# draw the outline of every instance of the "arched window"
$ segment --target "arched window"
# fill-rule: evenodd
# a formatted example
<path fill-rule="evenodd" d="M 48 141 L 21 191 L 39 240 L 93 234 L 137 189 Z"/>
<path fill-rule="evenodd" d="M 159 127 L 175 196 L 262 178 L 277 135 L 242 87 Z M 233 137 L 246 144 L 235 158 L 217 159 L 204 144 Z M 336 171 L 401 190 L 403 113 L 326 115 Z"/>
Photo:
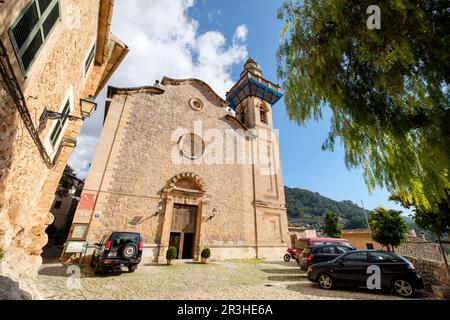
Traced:
<path fill-rule="evenodd" d="M 260 119 L 261 123 L 268 124 L 268 121 L 267 112 L 264 106 L 261 105 L 259 110 L 260 114 Z"/>

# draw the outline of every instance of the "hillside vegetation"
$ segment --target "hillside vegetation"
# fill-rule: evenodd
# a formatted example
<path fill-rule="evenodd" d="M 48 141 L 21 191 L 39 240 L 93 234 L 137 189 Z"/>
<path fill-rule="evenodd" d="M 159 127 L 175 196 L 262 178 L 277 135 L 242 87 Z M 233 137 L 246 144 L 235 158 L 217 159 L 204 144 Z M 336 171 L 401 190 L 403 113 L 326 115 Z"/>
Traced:
<path fill-rule="evenodd" d="M 367 225 L 363 209 L 351 201 L 336 201 L 321 195 L 317 193 L 302 189 L 285 187 L 286 203 L 289 223 L 290 225 L 299 226 L 315 229 L 322 229 L 324 216 L 327 210 L 331 210 L 337 213 L 342 219 L 344 229 L 349 229 L 366 228 Z"/>

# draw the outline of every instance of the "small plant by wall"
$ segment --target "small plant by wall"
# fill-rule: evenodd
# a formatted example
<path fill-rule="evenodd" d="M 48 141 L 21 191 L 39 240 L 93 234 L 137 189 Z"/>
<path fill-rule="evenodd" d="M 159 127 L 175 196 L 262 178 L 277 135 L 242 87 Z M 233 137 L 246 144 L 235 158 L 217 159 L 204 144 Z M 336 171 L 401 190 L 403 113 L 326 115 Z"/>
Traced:
<path fill-rule="evenodd" d="M 173 260 L 177 258 L 177 249 L 175 247 L 171 247 L 167 250 L 166 254 L 166 258 L 168 261 Z"/>
<path fill-rule="evenodd" d="M 211 252 L 209 248 L 204 248 L 201 253 L 201 257 L 205 259 L 209 259 L 211 255 Z"/>

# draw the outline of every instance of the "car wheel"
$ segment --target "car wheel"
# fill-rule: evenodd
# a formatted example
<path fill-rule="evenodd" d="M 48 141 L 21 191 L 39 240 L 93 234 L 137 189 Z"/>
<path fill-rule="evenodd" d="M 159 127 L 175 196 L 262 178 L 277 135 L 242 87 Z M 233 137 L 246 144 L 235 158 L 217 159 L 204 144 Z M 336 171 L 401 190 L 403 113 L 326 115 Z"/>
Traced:
<path fill-rule="evenodd" d="M 93 254 L 90 262 L 90 267 L 94 267 L 94 256 Z"/>
<path fill-rule="evenodd" d="M 132 266 L 128 266 L 128 270 L 130 273 L 134 273 L 132 272 L 136 271 L 137 267 L 137 265 L 130 265 Z"/>
<path fill-rule="evenodd" d="M 136 255 L 137 251 L 137 246 L 133 243 L 129 243 L 125 245 L 124 245 L 121 251 L 121 253 L 122 257 L 126 259 L 130 259 L 134 257 Z"/>
<path fill-rule="evenodd" d="M 285 262 L 289 262 L 290 260 L 290 256 L 291 255 L 288 254 L 284 255 L 284 260 Z"/>
<path fill-rule="evenodd" d="M 319 285 L 322 289 L 329 290 L 333 288 L 334 284 L 333 279 L 328 274 L 324 273 L 319 275 L 318 280 Z"/>
<path fill-rule="evenodd" d="M 103 273 L 103 268 L 100 268 L 99 266 L 99 262 L 97 262 L 96 264 L 95 262 L 94 269 L 94 275 L 99 275 Z"/>
<path fill-rule="evenodd" d="M 411 297 L 413 296 L 415 292 L 414 288 L 411 283 L 407 280 L 401 279 L 396 279 L 393 284 L 393 290 L 399 295 L 403 297 Z"/>

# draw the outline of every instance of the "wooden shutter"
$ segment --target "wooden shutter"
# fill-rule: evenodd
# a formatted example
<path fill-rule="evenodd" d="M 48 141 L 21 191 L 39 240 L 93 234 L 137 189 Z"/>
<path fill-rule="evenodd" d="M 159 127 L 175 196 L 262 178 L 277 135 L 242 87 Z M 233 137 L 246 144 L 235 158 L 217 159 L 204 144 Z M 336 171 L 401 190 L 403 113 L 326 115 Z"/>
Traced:
<path fill-rule="evenodd" d="M 33 0 L 24 10 L 10 30 L 9 35 L 21 69 L 25 73 L 30 67 L 51 31 L 60 17 L 59 0 Z"/>

